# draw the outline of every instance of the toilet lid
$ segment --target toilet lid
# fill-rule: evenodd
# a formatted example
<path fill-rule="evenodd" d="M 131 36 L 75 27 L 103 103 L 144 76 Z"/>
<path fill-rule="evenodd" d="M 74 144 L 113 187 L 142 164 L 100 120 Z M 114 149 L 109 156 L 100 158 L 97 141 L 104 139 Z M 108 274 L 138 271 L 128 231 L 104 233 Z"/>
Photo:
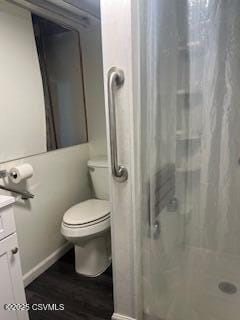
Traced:
<path fill-rule="evenodd" d="M 64 214 L 63 221 L 64 223 L 74 225 L 78 225 L 87 224 L 93 222 L 98 222 L 106 218 L 110 215 L 110 205 L 109 201 L 105 200 L 91 199 L 82 202 L 72 207 Z"/>

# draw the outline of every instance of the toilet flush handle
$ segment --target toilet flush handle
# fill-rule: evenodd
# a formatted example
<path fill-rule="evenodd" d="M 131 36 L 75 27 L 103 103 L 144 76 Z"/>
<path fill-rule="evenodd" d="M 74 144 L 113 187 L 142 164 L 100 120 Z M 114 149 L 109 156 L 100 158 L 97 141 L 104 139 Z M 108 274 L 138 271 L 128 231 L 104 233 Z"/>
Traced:
<path fill-rule="evenodd" d="M 116 125 L 116 118 L 115 89 L 119 89 L 123 86 L 124 80 L 124 75 L 123 71 L 113 66 L 108 72 L 108 97 L 109 119 L 110 139 L 111 161 L 111 168 L 112 174 L 114 179 L 119 182 L 125 182 L 128 178 L 128 174 L 127 169 L 123 166 L 118 164 L 117 138 Z"/>
<path fill-rule="evenodd" d="M 16 247 L 11 250 L 11 251 L 13 255 L 17 253 L 18 251 L 18 247 Z"/>

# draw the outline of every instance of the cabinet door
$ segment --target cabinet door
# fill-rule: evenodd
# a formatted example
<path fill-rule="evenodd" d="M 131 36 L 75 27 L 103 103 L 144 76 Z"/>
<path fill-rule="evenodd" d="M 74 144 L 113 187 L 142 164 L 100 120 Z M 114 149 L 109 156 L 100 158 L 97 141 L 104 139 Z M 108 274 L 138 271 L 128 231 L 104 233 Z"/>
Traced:
<path fill-rule="evenodd" d="M 4 310 L 4 304 L 25 304 L 26 302 L 21 270 L 17 239 L 16 233 L 0 241 L 0 281 L 1 285 L 0 294 L 0 319 L 9 320 L 28 320 L 28 313 L 25 311 L 8 311 Z"/>

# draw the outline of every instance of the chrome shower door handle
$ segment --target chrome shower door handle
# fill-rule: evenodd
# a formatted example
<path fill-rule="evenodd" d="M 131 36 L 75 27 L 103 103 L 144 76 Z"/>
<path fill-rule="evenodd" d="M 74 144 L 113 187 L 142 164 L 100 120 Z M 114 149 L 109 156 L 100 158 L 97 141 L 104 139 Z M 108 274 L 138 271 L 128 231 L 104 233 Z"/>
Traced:
<path fill-rule="evenodd" d="M 116 120 L 116 110 L 115 95 L 115 91 L 119 89 L 123 86 L 124 82 L 124 75 L 123 71 L 113 66 L 108 72 L 108 97 L 109 119 L 110 140 L 111 160 L 111 168 L 112 174 L 114 179 L 119 182 L 125 182 L 128 178 L 128 174 L 127 169 L 123 166 L 118 164 L 118 156 L 117 143 Z"/>

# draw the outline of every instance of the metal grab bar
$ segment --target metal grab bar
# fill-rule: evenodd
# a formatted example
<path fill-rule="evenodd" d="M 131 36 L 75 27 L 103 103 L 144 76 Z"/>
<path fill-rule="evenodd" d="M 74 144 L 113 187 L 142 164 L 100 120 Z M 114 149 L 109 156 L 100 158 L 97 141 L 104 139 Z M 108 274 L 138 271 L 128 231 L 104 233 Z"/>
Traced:
<path fill-rule="evenodd" d="M 118 89 L 122 87 L 124 82 L 124 75 L 123 71 L 113 66 L 108 72 L 108 96 L 109 118 L 110 139 L 111 161 L 111 168 L 112 174 L 114 179 L 119 182 L 125 182 L 128 178 L 128 174 L 127 169 L 123 166 L 118 164 L 117 140 L 116 125 L 116 109 L 114 93 L 115 95 L 115 89 Z"/>
<path fill-rule="evenodd" d="M 30 198 L 35 198 L 33 197 L 35 196 L 28 191 L 19 191 L 15 189 L 1 185 L 0 184 L 0 189 L 15 193 L 21 195 L 21 198 L 24 200 L 26 200 Z"/>

